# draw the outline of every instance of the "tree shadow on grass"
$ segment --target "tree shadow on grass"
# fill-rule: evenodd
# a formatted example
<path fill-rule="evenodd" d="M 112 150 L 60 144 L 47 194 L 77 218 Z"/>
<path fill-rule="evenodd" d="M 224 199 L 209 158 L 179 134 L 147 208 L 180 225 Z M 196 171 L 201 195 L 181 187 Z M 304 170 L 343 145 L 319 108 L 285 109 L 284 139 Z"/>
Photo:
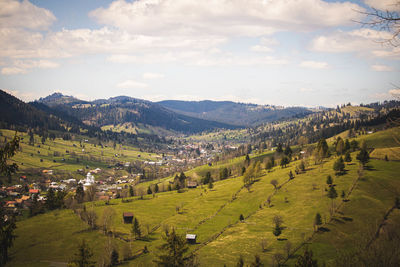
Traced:
<path fill-rule="evenodd" d="M 330 232 L 330 229 L 325 227 L 319 227 L 318 231 L 323 232 Z"/>
<path fill-rule="evenodd" d="M 343 224 L 344 224 L 344 222 L 338 218 L 333 218 L 332 221 L 336 223 Z"/>
<path fill-rule="evenodd" d="M 88 228 L 73 232 L 72 234 L 74 235 L 75 234 L 79 234 L 91 232 L 97 230 L 97 229 L 98 228 L 94 229 L 90 227 L 88 227 Z"/>
<path fill-rule="evenodd" d="M 364 165 L 364 169 L 368 171 L 377 171 L 377 169 L 370 165 L 366 165 L 365 167 Z"/>
<path fill-rule="evenodd" d="M 354 220 L 350 217 L 343 216 L 342 219 L 343 220 L 347 222 L 351 222 Z"/>

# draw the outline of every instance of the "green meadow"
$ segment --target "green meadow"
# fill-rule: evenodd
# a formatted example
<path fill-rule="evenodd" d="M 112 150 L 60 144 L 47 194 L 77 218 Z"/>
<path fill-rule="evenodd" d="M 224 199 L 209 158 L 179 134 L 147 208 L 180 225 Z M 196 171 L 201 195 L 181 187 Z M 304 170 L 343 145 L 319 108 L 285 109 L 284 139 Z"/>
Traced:
<path fill-rule="evenodd" d="M 139 149 L 131 146 L 117 144 L 115 150 L 112 142 L 104 143 L 102 147 L 86 137 L 76 136 L 71 140 L 64 140 L 58 137 L 54 141 L 48 138 L 43 145 L 41 142 L 41 138 L 36 135 L 34 137 L 35 141 L 33 146 L 29 144 L 29 135 L 23 131 L 16 134 L 22 139 L 20 143 L 20 151 L 12 158 L 12 162 L 16 162 L 21 170 L 25 170 L 31 168 L 52 169 L 56 170 L 75 171 L 78 169 L 85 169 L 86 165 L 90 168 L 105 168 L 118 162 L 129 162 L 137 160 L 142 161 L 153 161 L 158 160 L 161 156 L 154 153 L 141 152 Z M 15 135 L 15 131 L 7 130 L 0 130 L 2 136 L 10 139 Z"/>
<path fill-rule="evenodd" d="M 69 261 L 75 252 L 79 240 L 85 239 L 94 251 L 94 260 L 98 261 L 104 250 L 103 248 L 109 237 L 120 250 L 128 246 L 135 256 L 129 260 L 121 262 L 121 266 L 152 266 L 163 240 L 164 230 L 173 227 L 181 234 L 191 233 L 197 235 L 197 243 L 190 246 L 189 253 L 196 254 L 201 266 L 235 266 L 241 254 L 246 264 L 250 264 L 257 253 L 266 267 L 270 266 L 276 257 L 283 263 L 293 267 L 297 256 L 301 255 L 306 244 L 311 248 L 319 263 L 323 262 L 330 266 L 334 266 L 334 259 L 340 251 L 354 249 L 354 242 L 358 242 L 367 232 L 374 228 L 394 202 L 397 193 L 400 189 L 400 162 L 392 160 L 372 159 L 365 170 L 360 173 L 359 163 L 355 161 L 357 151 L 351 154 L 353 161 L 346 165 L 346 173 L 337 177 L 332 168 L 337 156 L 332 156 L 319 165 L 315 165 L 313 160 L 309 158 L 306 171 L 289 180 L 288 171 L 294 172 L 299 161 L 292 161 L 287 168 L 275 167 L 269 172 L 263 170 L 261 175 L 247 190 L 243 185 L 243 180 L 241 176 L 215 182 L 212 189 L 202 185 L 194 189 L 188 189 L 181 193 L 173 191 L 147 195 L 142 199 L 138 197 L 111 200 L 108 205 L 103 200 L 86 204 L 86 209 L 96 211 L 99 227 L 104 209 L 113 209 L 115 213 L 111 229 L 115 235 L 107 237 L 98 229 L 93 231 L 70 210 L 58 210 L 17 222 L 15 245 L 11 249 L 9 266 L 51 266 Z M 397 146 L 392 137 L 400 128 L 396 128 L 359 137 L 358 140 L 365 140 L 369 148 L 381 149 Z M 199 178 L 207 171 L 232 166 L 243 161 L 244 157 L 211 166 L 202 166 L 187 172 L 187 176 Z M 131 234 L 132 225 L 123 223 L 122 212 L 132 212 L 139 221 L 143 235 L 142 239 L 134 240 Z M 326 175 L 331 175 L 338 197 L 333 201 L 327 197 Z M 273 235 L 273 218 L 277 215 L 282 218 L 282 234 L 278 237 Z M 313 222 L 317 211 L 322 216 L 324 231 L 315 232 Z M 390 220 L 399 221 L 400 211 L 396 209 L 390 216 Z M 278 190 L 270 183 L 274 178 L 279 182 Z M 337 211 L 332 216 L 330 212 L 332 203 Z M 340 198 L 343 190 L 348 201 Z M 134 155 L 137 151 L 131 152 L 127 150 L 125 154 Z M 149 252 L 141 253 L 145 245 Z M 238 220 L 240 215 L 244 217 L 243 221 Z M 264 242 L 264 250 L 260 244 Z M 286 250 L 290 247 L 288 256 Z"/>

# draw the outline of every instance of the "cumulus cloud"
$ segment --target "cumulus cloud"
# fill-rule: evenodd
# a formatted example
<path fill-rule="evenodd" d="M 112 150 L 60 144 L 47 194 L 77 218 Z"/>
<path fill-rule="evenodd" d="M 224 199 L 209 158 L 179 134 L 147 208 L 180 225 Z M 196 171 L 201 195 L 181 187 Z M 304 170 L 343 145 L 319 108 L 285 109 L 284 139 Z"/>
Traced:
<path fill-rule="evenodd" d="M 151 80 L 153 79 L 157 79 L 164 78 L 165 76 L 164 74 L 158 73 L 152 73 L 148 72 L 146 73 L 145 73 L 141 76 L 143 76 L 143 79 Z"/>
<path fill-rule="evenodd" d="M 106 8 L 101 7 L 88 14 L 101 24 L 110 25 L 123 29 L 135 34 L 164 35 L 207 35 L 211 34 L 228 36 L 260 36 L 270 34 L 282 30 L 309 30 L 329 26 L 346 25 L 350 24 L 352 19 L 359 16 L 354 10 L 362 10 L 360 6 L 349 2 L 341 3 L 330 3 L 319 0 L 288 1 L 274 0 L 267 1 L 257 0 L 206 1 L 188 0 L 142 0 L 130 2 L 123 0 L 118 0 L 113 2 Z"/>
<path fill-rule="evenodd" d="M 275 50 L 270 46 L 275 46 L 279 44 L 279 43 L 276 39 L 268 38 L 262 38 L 260 42 L 260 44 L 252 46 L 250 49 L 255 52 L 272 52 Z"/>
<path fill-rule="evenodd" d="M 2 29 L 7 28 L 24 28 L 34 30 L 47 30 L 50 25 L 56 20 L 55 16 L 48 10 L 43 8 L 38 7 L 26 0 L 22 1 L 23 2 L 12 0 L 2 0 L 0 3 L 0 24 Z"/>
<path fill-rule="evenodd" d="M 399 58 L 400 52 L 400 47 L 395 47 L 383 44 L 382 41 L 390 39 L 392 37 L 391 33 L 384 31 L 379 31 L 371 29 L 360 29 L 347 32 L 339 30 L 327 35 L 319 36 L 312 40 L 311 45 L 311 50 L 321 52 L 340 53 L 353 52 L 371 57 L 390 58 Z"/>
<path fill-rule="evenodd" d="M 15 61 L 14 61 L 11 67 L 5 67 L 1 69 L 1 73 L 4 75 L 22 74 L 27 73 L 29 69 L 38 68 L 43 69 L 47 69 L 56 68 L 60 65 L 58 63 L 46 60 L 17 60 Z"/>
<path fill-rule="evenodd" d="M 400 11 L 400 3 L 396 0 L 365 0 L 365 3 L 371 7 L 379 10 L 386 11 L 392 11 L 390 12 L 396 11 Z"/>
<path fill-rule="evenodd" d="M 104 26 L 97 29 L 63 29 L 57 32 L 47 31 L 56 18 L 50 11 L 36 6 L 28 1 L 2 0 L 0 6 L 0 59 L 49 59 L 74 57 L 86 54 L 106 54 L 109 61 L 117 63 L 145 63 L 182 61 L 188 64 L 203 66 L 227 64 L 233 63 L 238 65 L 259 64 L 286 64 L 286 60 L 273 58 L 252 59 L 222 58 L 218 47 L 236 37 L 262 37 L 281 31 L 311 31 L 323 28 L 351 24 L 353 19 L 359 18 L 360 14 L 353 10 L 364 10 L 359 5 L 348 2 L 327 2 L 320 0 L 289 0 L 285 1 L 277 0 L 266 1 L 262 0 L 201 1 L 193 0 L 141 0 L 133 1 L 115 0 L 109 6 L 96 9 L 89 13 L 90 17 Z M 259 44 L 249 48 L 253 51 L 262 52 L 272 52 L 277 42 L 269 38 L 263 38 Z M 23 73 L 32 68 L 23 68 L 10 64 L 2 73 Z"/>
<path fill-rule="evenodd" d="M 374 71 L 383 72 L 391 71 L 394 70 L 390 67 L 386 65 L 376 64 L 374 65 L 371 66 L 371 67 Z"/>
<path fill-rule="evenodd" d="M 324 62 L 312 61 L 304 61 L 300 63 L 300 66 L 305 68 L 318 69 L 326 69 L 328 67 L 328 63 Z"/>
<path fill-rule="evenodd" d="M 145 88 L 149 86 L 145 83 L 140 82 L 132 80 L 127 80 L 122 82 L 121 82 L 116 85 L 118 86 L 116 87 L 125 89 L 140 88 Z"/>

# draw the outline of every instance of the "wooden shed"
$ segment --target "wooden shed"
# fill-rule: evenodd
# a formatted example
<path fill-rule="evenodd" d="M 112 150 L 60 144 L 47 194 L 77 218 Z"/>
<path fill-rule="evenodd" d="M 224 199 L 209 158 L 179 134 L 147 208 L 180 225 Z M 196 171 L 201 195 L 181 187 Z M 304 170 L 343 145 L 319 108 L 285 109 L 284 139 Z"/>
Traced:
<path fill-rule="evenodd" d="M 123 215 L 123 219 L 125 224 L 131 224 L 133 220 L 133 213 L 129 212 L 124 212 Z"/>
<path fill-rule="evenodd" d="M 186 234 L 186 239 L 187 243 L 194 244 L 196 244 L 196 237 L 198 237 L 194 234 Z"/>
<path fill-rule="evenodd" d="M 187 183 L 187 187 L 190 188 L 197 188 L 198 185 L 196 181 L 188 181 Z"/>

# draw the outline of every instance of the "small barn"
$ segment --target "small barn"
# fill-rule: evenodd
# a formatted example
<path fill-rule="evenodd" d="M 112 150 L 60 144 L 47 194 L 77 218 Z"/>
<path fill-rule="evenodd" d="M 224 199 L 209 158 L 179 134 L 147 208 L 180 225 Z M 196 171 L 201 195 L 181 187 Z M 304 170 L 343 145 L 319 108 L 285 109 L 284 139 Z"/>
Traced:
<path fill-rule="evenodd" d="M 196 244 L 196 237 L 198 237 L 194 234 L 186 234 L 186 239 L 187 243 L 192 244 Z"/>
<path fill-rule="evenodd" d="M 196 181 L 188 181 L 187 183 L 187 187 L 190 188 L 197 188 L 198 185 Z"/>
<path fill-rule="evenodd" d="M 123 219 L 125 224 L 131 224 L 133 220 L 133 213 L 129 212 L 123 212 Z"/>

